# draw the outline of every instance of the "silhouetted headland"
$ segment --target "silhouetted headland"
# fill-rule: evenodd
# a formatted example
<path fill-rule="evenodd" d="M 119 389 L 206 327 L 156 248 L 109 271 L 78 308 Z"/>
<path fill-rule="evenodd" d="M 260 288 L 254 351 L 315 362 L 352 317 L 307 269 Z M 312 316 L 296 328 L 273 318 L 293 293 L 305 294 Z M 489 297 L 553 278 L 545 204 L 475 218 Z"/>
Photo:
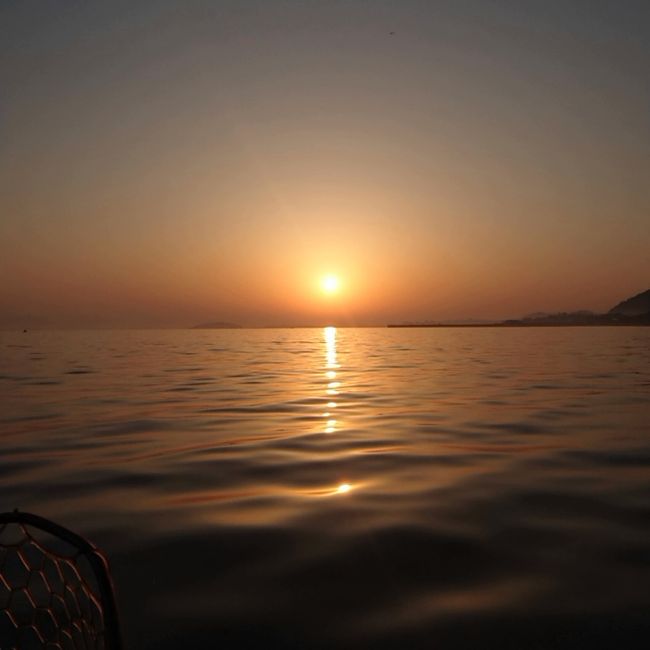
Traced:
<path fill-rule="evenodd" d="M 623 301 L 618 304 L 609 311 L 608 314 L 612 315 L 633 316 L 643 316 L 647 317 L 650 313 L 650 289 L 649 289 Z"/>
<path fill-rule="evenodd" d="M 459 322 L 433 322 L 429 321 L 413 323 L 388 324 L 388 327 L 515 327 L 538 326 L 588 326 L 611 325 L 650 325 L 650 289 L 620 302 L 606 313 L 596 313 L 584 310 L 570 312 L 546 313 L 535 313 L 520 319 L 512 319 L 496 322 L 465 321 Z"/>

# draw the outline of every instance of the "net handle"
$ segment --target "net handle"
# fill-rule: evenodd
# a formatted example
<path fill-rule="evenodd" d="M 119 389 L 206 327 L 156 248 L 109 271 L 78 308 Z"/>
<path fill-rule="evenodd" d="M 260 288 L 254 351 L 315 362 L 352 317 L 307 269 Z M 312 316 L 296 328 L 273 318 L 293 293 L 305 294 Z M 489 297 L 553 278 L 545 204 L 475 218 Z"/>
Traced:
<path fill-rule="evenodd" d="M 122 650 L 123 648 L 119 627 L 117 609 L 114 595 L 114 591 L 107 559 L 103 553 L 87 539 L 46 518 L 30 513 L 15 510 L 12 512 L 0 513 L 0 526 L 7 524 L 27 525 L 63 540 L 75 548 L 88 560 L 97 581 L 104 623 L 107 650 Z"/>

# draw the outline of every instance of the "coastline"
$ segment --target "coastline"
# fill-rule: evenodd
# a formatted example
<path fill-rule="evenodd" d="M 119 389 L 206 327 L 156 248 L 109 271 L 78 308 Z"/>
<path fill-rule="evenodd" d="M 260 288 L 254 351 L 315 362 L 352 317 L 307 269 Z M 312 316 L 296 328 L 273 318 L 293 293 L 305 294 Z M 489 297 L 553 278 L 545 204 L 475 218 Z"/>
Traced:
<path fill-rule="evenodd" d="M 618 322 L 596 323 L 528 323 L 523 322 L 483 323 L 463 323 L 455 324 L 451 323 L 447 324 L 443 323 L 421 324 L 387 324 L 386 327 L 391 328 L 521 328 L 542 327 L 542 328 L 555 327 L 645 327 L 650 326 L 650 322 L 647 321 L 643 322 Z"/>

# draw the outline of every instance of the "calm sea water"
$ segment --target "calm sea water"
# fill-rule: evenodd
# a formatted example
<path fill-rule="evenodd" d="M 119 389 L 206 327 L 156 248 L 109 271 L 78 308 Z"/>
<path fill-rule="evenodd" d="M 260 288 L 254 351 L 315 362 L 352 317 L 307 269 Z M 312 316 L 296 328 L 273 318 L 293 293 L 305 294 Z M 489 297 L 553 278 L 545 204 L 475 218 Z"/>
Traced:
<path fill-rule="evenodd" d="M 0 511 L 17 507 L 50 517 L 90 537 L 106 551 L 112 563 L 127 648 L 303 648 L 645 648 L 650 630 L 650 328 L 538 328 L 532 329 L 373 329 L 0 333 Z"/>

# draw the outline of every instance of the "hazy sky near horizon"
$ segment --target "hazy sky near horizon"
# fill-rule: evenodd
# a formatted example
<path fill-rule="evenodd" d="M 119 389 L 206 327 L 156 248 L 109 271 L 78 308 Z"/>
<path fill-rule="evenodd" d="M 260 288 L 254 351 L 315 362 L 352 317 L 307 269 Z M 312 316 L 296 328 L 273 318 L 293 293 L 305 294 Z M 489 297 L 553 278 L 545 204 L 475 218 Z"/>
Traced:
<path fill-rule="evenodd" d="M 213 319 L 252 324 L 382 323 L 395 320 L 512 317 L 530 312 L 585 308 L 600 310 L 650 287 L 650 3 L 644 0 L 392 0 L 212 0 L 2 0 L 0 12 L 0 327 L 70 327 L 182 326 Z M 326 297 L 317 285 L 325 272 L 339 275 L 341 292 Z"/>

